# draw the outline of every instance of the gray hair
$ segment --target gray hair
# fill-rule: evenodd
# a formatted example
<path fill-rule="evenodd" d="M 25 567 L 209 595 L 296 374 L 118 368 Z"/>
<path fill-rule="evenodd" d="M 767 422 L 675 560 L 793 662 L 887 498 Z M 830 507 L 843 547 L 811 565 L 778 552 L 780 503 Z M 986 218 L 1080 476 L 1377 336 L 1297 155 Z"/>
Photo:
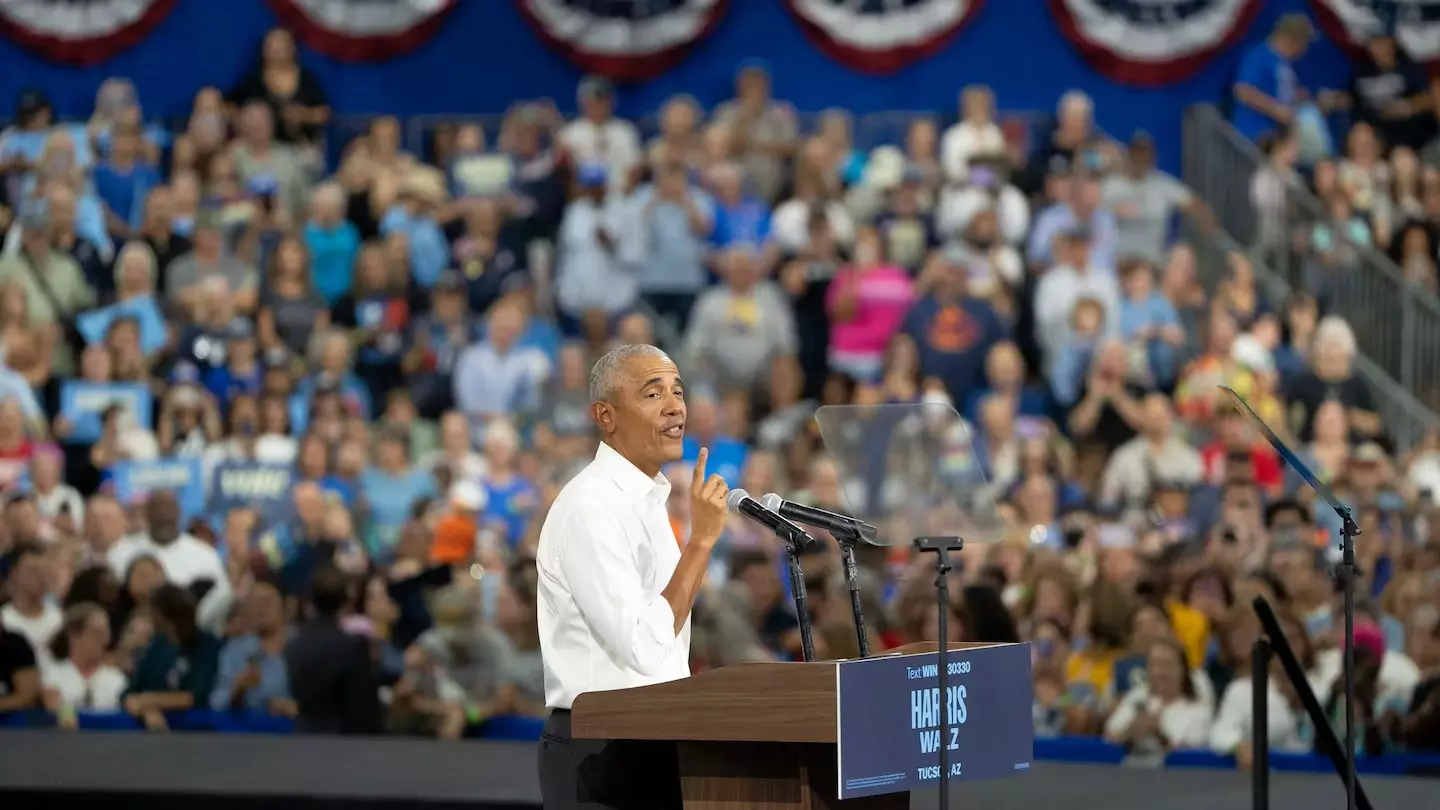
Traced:
<path fill-rule="evenodd" d="M 590 372 L 588 382 L 591 404 L 606 400 L 620 384 L 619 377 L 625 364 L 633 358 L 642 357 L 669 360 L 669 356 L 662 350 L 655 346 L 647 344 L 624 344 L 609 351 L 596 361 Z"/>
<path fill-rule="evenodd" d="M 1090 115 L 1093 111 L 1093 101 L 1089 95 L 1079 89 L 1072 89 L 1062 96 L 1057 106 L 1057 113 L 1062 116 L 1070 112 L 1079 113 Z"/>
<path fill-rule="evenodd" d="M 1336 349 L 1349 356 L 1354 356 L 1358 349 L 1356 336 L 1350 325 L 1341 317 L 1333 315 L 1327 315 L 1318 322 L 1313 336 L 1314 346 L 1318 349 L 1321 345 L 1333 344 Z"/>

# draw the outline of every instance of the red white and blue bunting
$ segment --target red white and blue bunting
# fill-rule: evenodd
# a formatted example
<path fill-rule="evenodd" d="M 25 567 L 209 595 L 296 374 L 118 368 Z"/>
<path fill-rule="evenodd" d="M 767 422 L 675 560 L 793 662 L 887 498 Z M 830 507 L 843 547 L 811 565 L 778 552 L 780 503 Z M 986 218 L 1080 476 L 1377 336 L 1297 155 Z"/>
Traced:
<path fill-rule="evenodd" d="M 517 0 L 521 12 L 540 38 L 583 71 L 618 81 L 637 82 L 653 78 L 679 63 L 697 43 L 711 32 L 727 10 L 730 0 Z"/>
<path fill-rule="evenodd" d="M 1434 73 L 1440 72 L 1440 3 L 1435 0 L 1310 0 L 1321 28 L 1333 40 L 1347 49 L 1358 50 L 1366 39 L 1378 33 L 1392 33 L 1402 50 L 1418 63 L 1425 65 Z"/>
<path fill-rule="evenodd" d="M 348 62 L 370 62 L 386 60 L 418 48 L 438 33 L 448 13 L 459 4 L 459 0 L 269 0 L 269 4 L 284 27 L 309 48 L 338 60 Z M 217 0 L 228 3 L 236 0 Z"/>
<path fill-rule="evenodd" d="M 1093 68 L 1115 82 L 1140 87 L 1154 87 L 1181 81 L 1199 73 L 1218 53 L 1239 42 L 1262 6 L 1262 0 L 1048 0 L 1057 27 Z"/>
<path fill-rule="evenodd" d="M 873 74 L 890 74 L 934 54 L 948 45 L 965 25 L 973 20 L 985 0 L 785 0 L 786 4 L 813 43 L 830 57 L 856 71 Z"/>
<path fill-rule="evenodd" d="M 142 41 L 170 14 L 179 0 L 0 0 L 0 32 L 20 45 L 53 61 L 80 66 L 98 65 Z"/>

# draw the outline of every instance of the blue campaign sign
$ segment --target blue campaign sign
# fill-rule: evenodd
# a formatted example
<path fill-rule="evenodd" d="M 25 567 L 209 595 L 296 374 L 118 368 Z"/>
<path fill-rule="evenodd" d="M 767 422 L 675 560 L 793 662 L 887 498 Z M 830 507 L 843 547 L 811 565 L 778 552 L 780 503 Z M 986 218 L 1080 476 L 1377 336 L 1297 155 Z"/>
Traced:
<path fill-rule="evenodd" d="M 843 662 L 838 667 L 839 717 L 838 723 L 839 799 L 847 799 L 917 790 L 935 786 L 939 778 L 939 746 L 943 741 L 948 747 L 951 780 L 995 779 L 1029 769 L 1033 751 L 1031 654 L 1029 644 L 1007 644 L 951 650 L 948 655 L 948 685 L 949 739 L 941 740 L 938 656 L 934 653 L 883 657 Z"/>
<path fill-rule="evenodd" d="M 148 427 L 152 419 L 153 396 L 148 386 L 138 383 L 98 383 L 79 380 L 67 380 L 61 385 L 59 414 L 72 424 L 71 432 L 63 438 L 66 444 L 91 444 L 98 440 L 102 431 L 101 416 L 106 409 L 115 404 L 123 406 L 134 415 L 138 424 Z"/>
<path fill-rule="evenodd" d="M 216 467 L 211 480 L 208 510 L 210 516 L 218 520 L 233 509 L 246 508 L 254 510 L 260 518 L 262 526 L 268 526 L 276 515 L 282 512 L 289 502 L 289 494 L 294 478 L 294 469 L 287 465 L 234 462 L 227 462 Z"/>
<path fill-rule="evenodd" d="M 203 514 L 205 506 L 205 490 L 201 460 L 197 457 L 187 458 L 164 458 L 145 461 L 127 461 L 116 464 L 111 471 L 117 499 L 126 504 L 142 500 L 155 491 L 173 491 L 178 498 L 184 518 L 188 520 Z"/>
<path fill-rule="evenodd" d="M 148 356 L 164 348 L 167 341 L 167 331 L 164 317 L 154 296 L 141 296 L 82 314 L 76 318 L 76 329 L 88 343 L 103 343 L 115 319 L 123 317 L 136 319 L 139 330 L 141 349 Z"/>

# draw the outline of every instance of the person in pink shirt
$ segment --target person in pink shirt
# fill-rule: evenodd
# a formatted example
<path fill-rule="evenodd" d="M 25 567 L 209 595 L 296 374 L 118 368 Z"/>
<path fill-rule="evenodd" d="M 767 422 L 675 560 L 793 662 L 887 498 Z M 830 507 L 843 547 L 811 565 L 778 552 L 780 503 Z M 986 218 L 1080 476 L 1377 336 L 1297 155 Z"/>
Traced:
<path fill-rule="evenodd" d="M 826 304 L 830 322 L 829 363 L 833 370 L 862 382 L 874 382 L 882 376 L 886 347 L 901 325 L 914 297 L 912 280 L 904 270 L 885 261 L 880 233 L 869 227 L 857 230 L 853 245 L 853 261 L 837 273 L 828 288 Z"/>

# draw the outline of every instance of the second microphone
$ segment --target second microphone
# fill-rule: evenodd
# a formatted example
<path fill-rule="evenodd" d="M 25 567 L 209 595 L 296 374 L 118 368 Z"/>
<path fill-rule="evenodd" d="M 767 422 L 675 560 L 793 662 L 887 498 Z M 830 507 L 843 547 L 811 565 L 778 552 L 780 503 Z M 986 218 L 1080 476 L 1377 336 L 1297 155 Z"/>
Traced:
<path fill-rule="evenodd" d="M 763 526 L 773 532 L 790 547 L 791 553 L 801 553 L 815 541 L 803 528 L 769 509 L 751 497 L 748 492 L 742 489 L 732 489 L 727 496 L 727 507 L 733 513 L 741 515 Z"/>

